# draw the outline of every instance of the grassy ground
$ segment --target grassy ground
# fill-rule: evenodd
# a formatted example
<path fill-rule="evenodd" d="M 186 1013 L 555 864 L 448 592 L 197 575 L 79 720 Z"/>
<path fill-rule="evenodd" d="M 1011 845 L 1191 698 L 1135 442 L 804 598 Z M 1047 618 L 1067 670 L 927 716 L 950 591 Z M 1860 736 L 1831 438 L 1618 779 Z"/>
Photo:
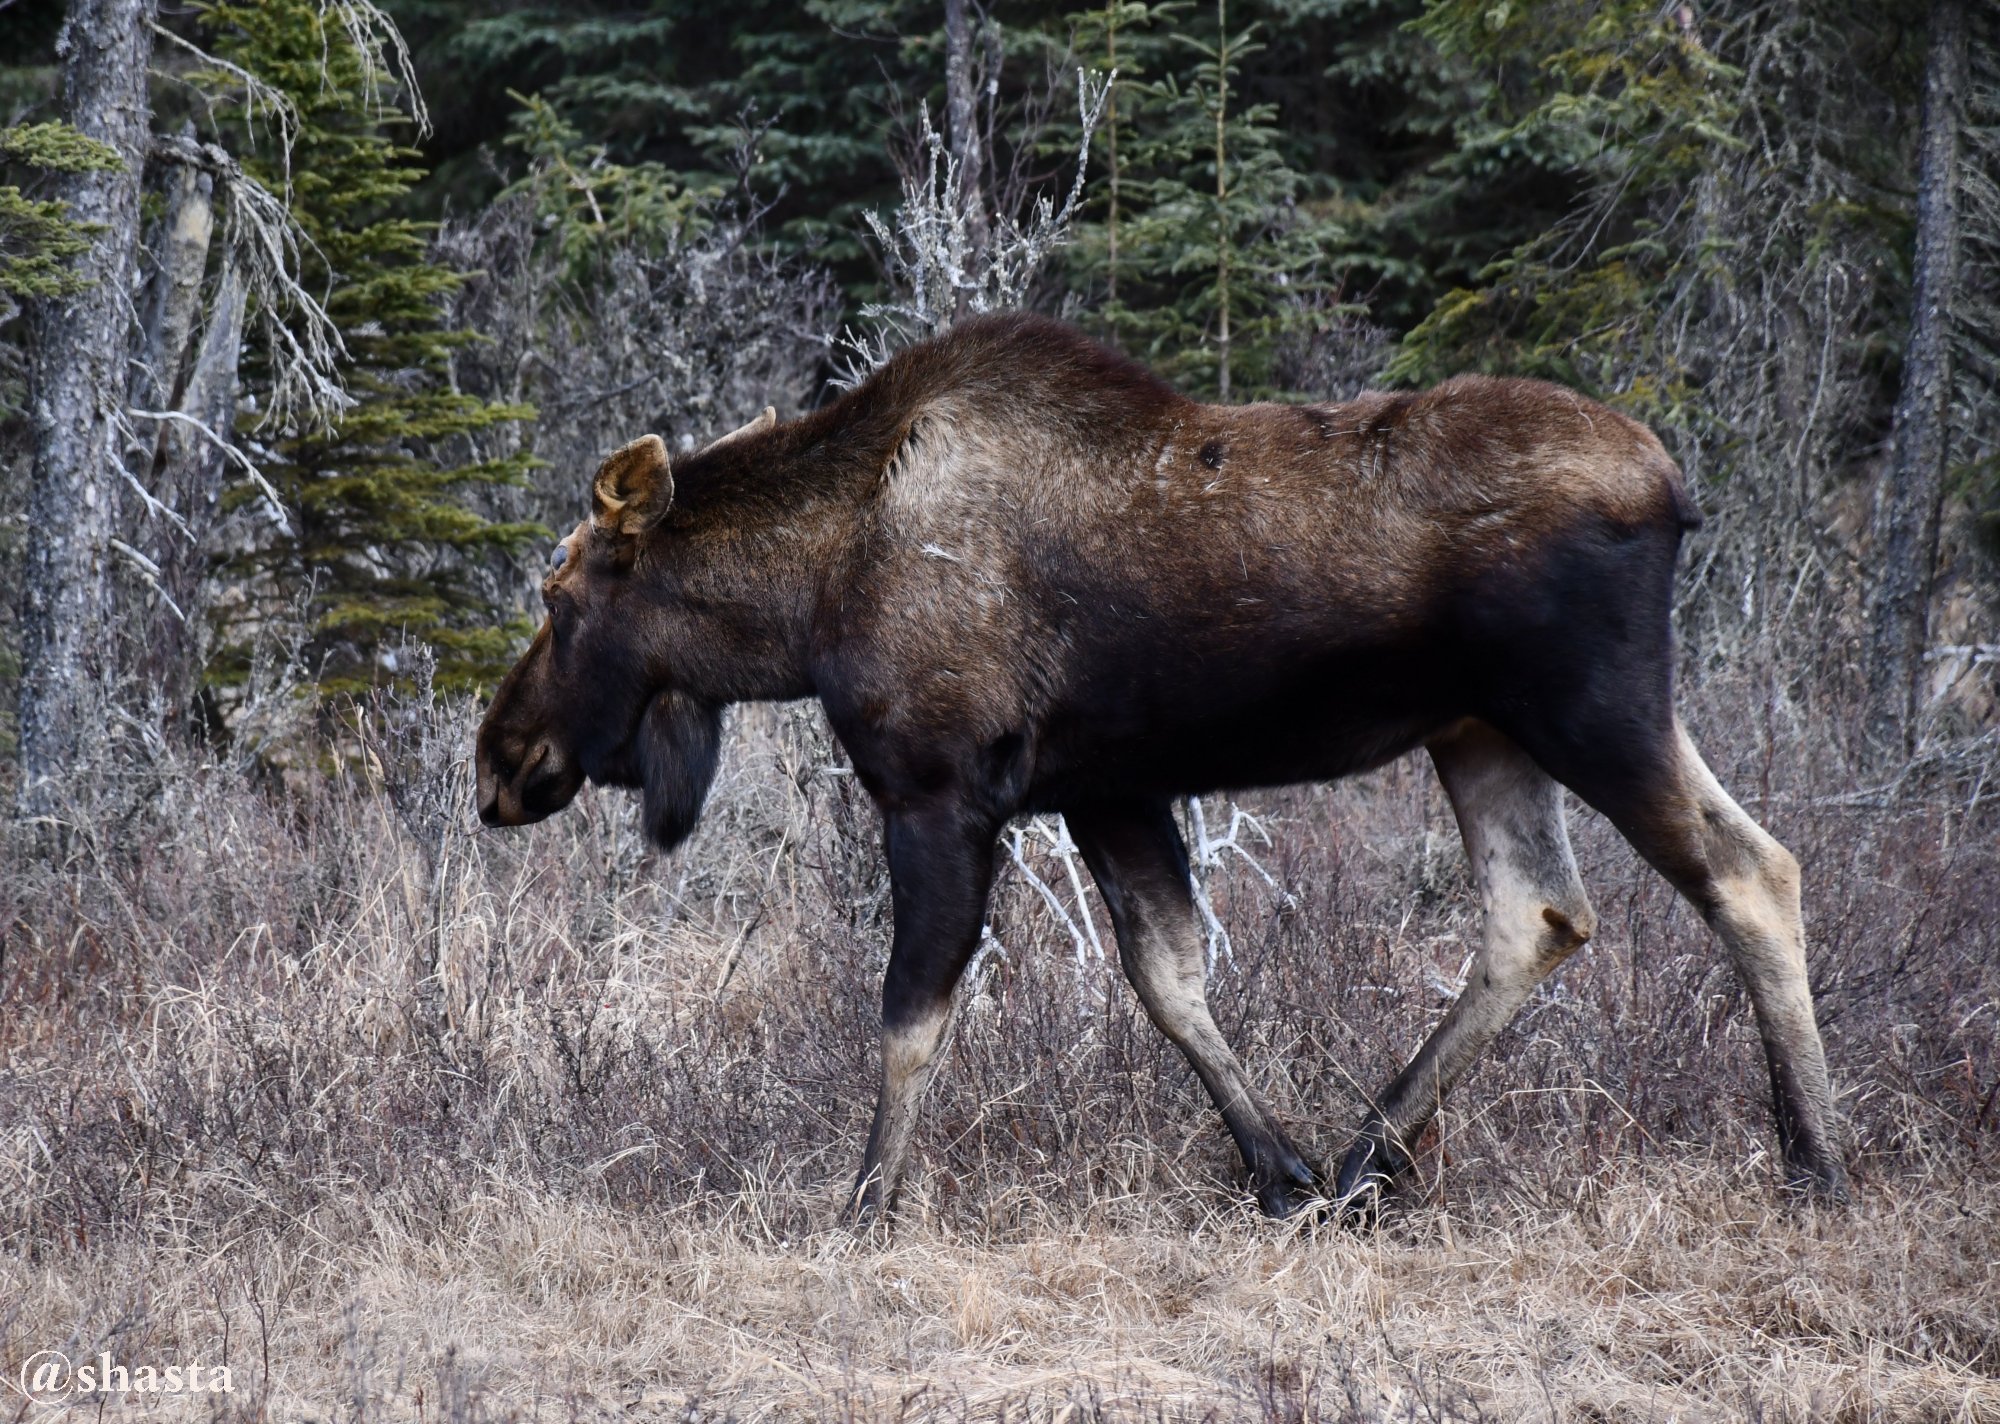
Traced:
<path fill-rule="evenodd" d="M 910 1221 L 886 1245 L 824 1230 L 788 1237 L 770 1224 L 797 1206 L 782 1189 L 744 1193 L 723 1212 L 671 1207 L 636 1215 L 491 1176 L 417 1223 L 378 1203 L 320 1207 L 280 1229 L 226 1241 L 120 1242 L 9 1265 L 0 1285 L 18 1304 L 8 1331 L 21 1356 L 50 1338 L 126 1360 L 215 1357 L 231 1332 L 241 1394 L 230 1411 L 280 1419 L 686 1417 L 692 1403 L 704 1418 L 1734 1419 L 1960 1420 L 2000 1417 L 2000 1383 L 1991 1378 L 1997 1194 L 1988 1186 L 1876 1188 L 1853 1214 L 1834 1220 L 1777 1210 L 1758 1175 L 1706 1160 L 1592 1183 L 1585 1202 L 1555 1210 L 1417 1211 L 1378 1234 L 1293 1237 L 1187 1192 L 1150 1208 L 1056 1215 L 1023 1205 L 996 1231 Z"/>
<path fill-rule="evenodd" d="M 1774 705 L 1694 724 L 1724 779 L 1804 862 L 1815 977 L 1861 1196 L 1843 1213 L 1798 1208 L 1777 1190 L 1760 1055 L 1742 996 L 1694 916 L 1594 816 L 1574 816 L 1579 857 L 1602 923 L 1449 1106 L 1400 1205 L 1371 1233 L 1278 1228 L 1249 1211 L 1227 1140 L 1189 1073 L 1116 980 L 1104 914 L 1047 828 L 1024 828 L 918 1139 L 919 1166 L 893 1237 L 855 1238 L 828 1225 L 859 1152 L 874 1081 L 872 1005 L 889 923 L 871 812 L 810 714 L 770 708 L 742 717 L 704 829 L 671 861 L 646 853 L 621 798 L 597 795 L 530 833 L 479 834 L 469 818 L 464 710 L 385 709 L 346 776 L 275 784 L 234 768 L 136 758 L 96 778 L 55 855 L 48 827 L 7 829 L 0 914 L 0 1374 L 43 1349 L 137 1363 L 229 1362 L 234 1393 L 159 1398 L 152 1413 L 274 1420 L 687 1418 L 1046 1419 L 2000 1419 L 2000 850 L 1990 798 L 1960 777 L 1924 773 L 1861 788 L 1829 742 Z M 1351 784 L 1257 796 L 1204 875 L 1220 932 L 1212 993 L 1220 1020 L 1305 1146 L 1327 1158 L 1455 992 L 1477 920 L 1446 806 L 1425 765 L 1415 760 Z M 1228 839 L 1229 802 L 1204 807 L 1210 841 Z M 7 1418 L 51 1413 L 0 1385 Z"/>

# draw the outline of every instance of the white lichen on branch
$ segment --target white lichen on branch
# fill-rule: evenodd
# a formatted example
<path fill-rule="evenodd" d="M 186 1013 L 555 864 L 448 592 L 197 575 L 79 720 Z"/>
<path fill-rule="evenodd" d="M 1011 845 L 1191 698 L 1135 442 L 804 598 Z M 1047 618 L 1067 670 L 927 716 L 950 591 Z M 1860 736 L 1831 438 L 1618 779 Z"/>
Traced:
<path fill-rule="evenodd" d="M 985 224 L 984 242 L 978 229 L 985 197 L 965 190 L 970 181 L 932 124 L 927 106 L 919 115 L 917 167 L 902 176 L 902 201 L 890 218 L 871 211 L 863 217 L 877 245 L 887 297 L 860 309 L 864 330 L 846 329 L 834 344 L 844 369 L 839 384 L 852 387 L 904 345 L 944 331 L 961 315 L 1019 309 L 1027 304 L 1034 281 L 1054 254 L 1071 240 L 1071 226 L 1085 194 L 1089 151 L 1115 76 L 1077 69 L 1078 138 L 1073 179 L 1059 207 L 1048 193 L 1036 193 L 1026 213 L 993 213 Z"/>

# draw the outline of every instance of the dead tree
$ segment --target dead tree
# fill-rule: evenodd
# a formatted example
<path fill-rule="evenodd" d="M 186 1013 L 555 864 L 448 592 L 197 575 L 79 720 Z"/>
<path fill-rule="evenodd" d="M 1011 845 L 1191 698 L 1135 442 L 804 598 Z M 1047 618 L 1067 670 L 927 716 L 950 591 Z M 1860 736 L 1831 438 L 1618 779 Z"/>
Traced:
<path fill-rule="evenodd" d="M 1933 0 L 1921 122 L 1911 323 L 1899 396 L 1894 410 L 1892 469 L 1877 504 L 1876 547 L 1880 575 L 1871 612 L 1868 650 L 1869 736 L 1878 754 L 1899 755 L 1910 751 L 1927 634 L 1930 597 L 1936 571 L 1946 466 L 1949 452 L 1948 408 L 1953 384 L 1950 311 L 1959 247 L 1958 168 L 1962 111 L 1968 86 L 1968 41 L 1964 0 Z"/>
<path fill-rule="evenodd" d="M 124 161 L 121 169 L 61 174 L 54 188 L 73 219 L 91 226 L 91 241 L 76 270 L 87 284 L 73 294 L 40 298 L 31 303 L 30 406 L 34 451 L 22 604 L 19 709 L 20 809 L 37 815 L 53 807 L 62 781 L 74 765 L 87 715 L 90 687 L 113 670 L 103 662 L 114 641 L 113 560 L 122 493 L 117 432 L 125 403 L 131 283 L 138 238 L 141 174 L 150 129 L 147 82 L 158 0 L 72 0 L 57 46 L 63 62 L 61 114 L 79 131 L 110 146 Z"/>
<path fill-rule="evenodd" d="M 203 651 L 202 609 L 211 535 L 219 512 L 238 393 L 238 358 L 243 339 L 247 292 L 237 250 L 225 242 L 206 311 L 203 300 L 220 203 L 228 194 L 227 174 L 221 189 L 190 129 L 177 141 L 155 141 L 152 155 L 164 168 L 164 210 L 145 246 L 147 280 L 141 302 L 141 332 L 131 374 L 128 463 L 151 497 L 127 522 L 128 558 L 148 560 L 138 571 L 155 596 L 128 620 L 142 629 L 139 672 L 169 715 L 183 716 L 191 701 Z"/>
<path fill-rule="evenodd" d="M 979 130 L 975 80 L 974 39 L 978 25 L 968 12 L 970 0 L 945 0 L 946 82 L 946 127 L 951 153 L 961 179 L 960 193 L 975 259 L 982 257 L 991 237 L 985 211 L 984 156 Z"/>

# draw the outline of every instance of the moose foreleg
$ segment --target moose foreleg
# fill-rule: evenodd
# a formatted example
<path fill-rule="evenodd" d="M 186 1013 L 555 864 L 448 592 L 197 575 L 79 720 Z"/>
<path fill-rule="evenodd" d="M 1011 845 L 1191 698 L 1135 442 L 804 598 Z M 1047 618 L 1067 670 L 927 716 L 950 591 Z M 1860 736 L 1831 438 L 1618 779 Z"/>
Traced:
<path fill-rule="evenodd" d="M 942 812 L 931 815 L 900 813 L 888 817 L 887 851 L 892 883 L 894 937 L 882 993 L 882 1070 L 878 1101 L 859 1177 L 849 1200 L 848 1217 L 858 1225 L 883 1216 L 893 1207 L 919 1106 L 949 1019 L 953 990 L 978 945 L 992 873 L 994 833 L 991 827 L 970 827 L 957 815 Z"/>
<path fill-rule="evenodd" d="M 1152 1021 L 1188 1058 L 1235 1139 L 1262 1209 L 1271 1216 L 1287 1216 L 1317 1194 L 1316 1175 L 1281 1128 L 1215 1023 L 1206 1000 L 1204 950 L 1196 925 L 1184 844 L 1165 801 L 1066 811 L 1065 819 L 1092 871 L 1112 915 L 1123 969 Z"/>
<path fill-rule="evenodd" d="M 1482 724 L 1472 724 L 1430 746 L 1433 759 L 1453 805 L 1484 912 L 1484 937 L 1461 995 L 1410 1063 L 1379 1096 L 1341 1166 L 1335 1198 L 1350 1214 L 1371 1209 L 1380 1191 L 1410 1164 L 1409 1144 L 1434 1115 L 1441 1101 L 1513 1017 L 1545 976 L 1589 938 L 1595 919 L 1576 871 L 1565 827 L 1561 787 L 1510 741 Z"/>

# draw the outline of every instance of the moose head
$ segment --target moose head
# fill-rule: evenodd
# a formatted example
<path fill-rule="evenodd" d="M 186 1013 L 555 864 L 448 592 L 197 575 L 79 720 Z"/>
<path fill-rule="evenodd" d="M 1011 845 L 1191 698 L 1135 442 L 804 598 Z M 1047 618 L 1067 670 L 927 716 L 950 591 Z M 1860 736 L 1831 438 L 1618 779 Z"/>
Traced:
<path fill-rule="evenodd" d="M 673 581 L 658 578 L 656 543 L 669 535 L 659 527 L 674 503 L 674 481 L 665 443 L 655 434 L 622 446 L 603 461 L 592 482 L 592 514 L 556 545 L 541 591 L 547 615 L 524 654 L 501 683 L 476 737 L 477 792 L 480 817 L 489 825 L 514 826 L 538 821 L 569 805 L 585 781 L 641 789 L 647 834 L 663 848 L 673 848 L 692 831 L 716 768 L 722 705 L 677 683 L 672 646 Z M 769 407 L 757 420 L 707 449 L 775 426 Z"/>

